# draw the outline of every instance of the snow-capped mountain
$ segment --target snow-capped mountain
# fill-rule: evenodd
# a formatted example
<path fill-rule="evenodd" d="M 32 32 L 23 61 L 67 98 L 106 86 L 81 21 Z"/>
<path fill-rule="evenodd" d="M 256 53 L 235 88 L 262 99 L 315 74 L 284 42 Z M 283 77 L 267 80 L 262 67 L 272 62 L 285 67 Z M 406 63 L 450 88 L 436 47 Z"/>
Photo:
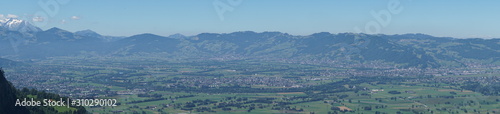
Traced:
<path fill-rule="evenodd" d="M 0 27 L 4 28 L 11 31 L 28 32 L 37 32 L 42 31 L 41 29 L 31 24 L 27 21 L 13 18 L 8 18 L 10 19 L 6 19 L 0 20 Z"/>

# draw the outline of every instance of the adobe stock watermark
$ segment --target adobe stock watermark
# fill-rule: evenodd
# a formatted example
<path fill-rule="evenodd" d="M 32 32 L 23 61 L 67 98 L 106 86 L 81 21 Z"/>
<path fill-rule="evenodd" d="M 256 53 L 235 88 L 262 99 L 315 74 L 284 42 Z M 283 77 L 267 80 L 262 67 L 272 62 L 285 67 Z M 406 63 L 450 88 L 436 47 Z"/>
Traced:
<path fill-rule="evenodd" d="M 391 0 L 387 3 L 387 7 L 388 8 L 377 11 L 372 10 L 369 12 L 372 16 L 374 19 L 370 21 L 369 21 L 364 25 L 364 29 L 361 29 L 357 26 L 353 28 L 356 34 L 357 33 L 376 34 L 380 34 L 383 28 L 388 26 L 392 21 L 393 14 L 394 15 L 396 15 L 401 13 L 404 9 L 404 8 L 401 4 L 400 0 Z M 349 55 L 356 53 L 360 53 L 360 48 L 363 48 L 367 46 L 372 41 L 368 38 L 364 37 L 357 34 L 354 39 L 354 41 L 353 45 L 343 44 L 341 46 L 348 51 L 344 54 L 348 60 L 350 60 L 350 56 Z"/>
<path fill-rule="evenodd" d="M 360 47 L 361 48 L 367 47 L 370 44 L 371 40 L 363 35 L 357 34 L 355 34 L 354 39 L 354 43 L 351 45 L 344 43 L 340 44 L 340 45 L 344 50 L 345 53 L 344 54 L 347 60 L 351 60 L 350 55 L 352 54 L 361 53 Z"/>
<path fill-rule="evenodd" d="M 365 24 L 364 29 L 364 33 L 371 34 L 377 34 L 381 33 L 383 27 L 387 27 L 392 21 L 392 16 L 401 13 L 404 9 L 404 8 L 401 4 L 400 0 L 390 0 L 387 5 L 387 9 L 385 9 L 377 11 L 372 10 L 370 13 L 375 20 L 370 21 Z M 358 27 L 354 27 L 354 31 L 357 33 L 363 33 L 363 31 Z"/>
<path fill-rule="evenodd" d="M 225 17 L 224 19 L 224 14 L 227 12 L 232 12 L 235 8 L 233 7 L 236 7 L 240 5 L 243 1 L 244 0 L 214 0 L 213 3 L 214 8 L 218 16 L 221 21 L 224 21 Z M 223 2 L 224 1 L 226 2 Z"/>
<path fill-rule="evenodd" d="M 70 2 L 72 0 L 39 0 L 38 3 L 39 6 L 42 10 L 35 12 L 32 19 L 32 23 L 36 26 L 39 27 L 43 27 L 47 25 L 50 20 L 50 18 L 55 16 L 59 13 L 61 4 L 62 5 L 64 5 Z"/>

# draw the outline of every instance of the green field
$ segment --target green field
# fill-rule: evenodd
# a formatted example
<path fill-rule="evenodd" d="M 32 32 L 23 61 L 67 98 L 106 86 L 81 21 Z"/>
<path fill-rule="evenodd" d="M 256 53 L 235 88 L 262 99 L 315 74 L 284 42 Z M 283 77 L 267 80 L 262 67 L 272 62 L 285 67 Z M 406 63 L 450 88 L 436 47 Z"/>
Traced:
<path fill-rule="evenodd" d="M 105 60 L 97 61 L 84 60 L 68 63 L 72 58 L 57 58 L 52 60 L 40 61 L 30 69 L 64 69 L 60 71 L 45 70 L 39 74 L 54 76 L 48 81 L 39 83 L 59 87 L 55 89 L 48 89 L 52 92 L 73 98 L 84 98 L 117 99 L 119 105 L 115 107 L 86 107 L 90 113 L 146 113 L 150 114 L 165 113 L 225 113 L 229 114 L 238 113 L 314 113 L 318 114 L 339 113 L 350 113 L 361 114 L 384 113 L 388 114 L 401 113 L 426 113 L 446 114 L 481 113 L 490 114 L 499 113 L 500 105 L 499 95 L 495 85 L 492 81 L 497 80 L 497 74 L 485 74 L 432 77 L 433 76 L 399 76 L 395 77 L 383 76 L 349 76 L 348 73 L 383 69 L 351 69 L 317 65 L 278 63 L 240 60 L 236 61 L 190 61 L 174 62 L 167 60 L 149 60 L 126 59 L 110 61 Z M 17 68 L 11 71 L 23 71 L 28 68 Z M 70 110 L 62 107 L 55 107 L 59 111 Z M 484 83 L 471 82 L 466 80 L 484 81 Z M 334 74 L 348 72 L 343 75 Z"/>

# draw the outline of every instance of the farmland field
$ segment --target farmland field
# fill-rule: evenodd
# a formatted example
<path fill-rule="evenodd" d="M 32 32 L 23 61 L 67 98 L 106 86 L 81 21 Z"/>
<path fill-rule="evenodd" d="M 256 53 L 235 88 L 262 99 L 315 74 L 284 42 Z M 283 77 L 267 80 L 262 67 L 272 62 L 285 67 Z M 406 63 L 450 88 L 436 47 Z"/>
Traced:
<path fill-rule="evenodd" d="M 329 66 L 264 62 L 256 61 L 202 61 L 198 60 L 177 62 L 159 59 L 154 61 L 125 59 L 113 62 L 88 60 L 74 61 L 74 58 L 55 58 L 51 60 L 37 61 L 33 65 L 8 69 L 14 72 L 31 69 L 45 70 L 38 74 L 29 74 L 37 76 L 50 76 L 49 80 L 41 83 L 43 84 L 59 86 L 37 86 L 38 88 L 74 98 L 118 99 L 119 105 L 115 107 L 86 107 L 89 112 L 98 113 L 122 112 L 129 113 L 316 113 L 320 114 L 325 113 L 492 113 L 497 113 L 500 108 L 500 97 L 494 94 L 486 95 L 475 89 L 464 88 L 473 82 L 460 81 L 461 78 L 474 78 L 487 76 L 494 80 L 498 79 L 495 74 L 448 76 L 439 77 L 425 76 L 359 76 L 337 75 L 351 70 Z M 58 72 L 44 69 L 53 67 L 63 69 Z M 363 68 L 356 71 L 363 72 Z M 69 81 L 77 83 L 64 83 Z"/>

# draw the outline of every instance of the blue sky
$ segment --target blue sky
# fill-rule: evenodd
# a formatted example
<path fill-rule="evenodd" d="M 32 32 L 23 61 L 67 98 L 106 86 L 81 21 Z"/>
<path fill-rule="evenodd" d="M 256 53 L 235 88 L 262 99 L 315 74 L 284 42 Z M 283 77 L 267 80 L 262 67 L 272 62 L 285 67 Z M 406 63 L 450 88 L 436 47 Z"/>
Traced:
<path fill-rule="evenodd" d="M 391 34 L 422 33 L 437 36 L 446 36 L 462 38 L 478 37 L 485 38 L 500 38 L 500 20 L 499 10 L 500 12 L 500 1 L 490 0 L 477 1 L 469 0 L 348 0 L 145 0 L 141 1 L 135 0 L 11 0 L 0 3 L 0 13 L 5 17 L 9 14 L 18 16 L 20 18 L 32 21 L 37 11 L 47 14 L 52 13 L 43 9 L 45 3 L 52 3 L 49 8 L 54 15 L 45 17 L 39 16 L 47 23 L 40 27 L 45 30 L 53 27 L 57 27 L 73 32 L 81 30 L 90 29 L 104 35 L 127 36 L 144 33 L 150 33 L 167 36 L 171 34 L 179 33 L 187 35 L 194 35 L 205 32 L 218 33 L 228 33 L 238 31 L 254 31 L 258 32 L 269 31 L 278 31 L 296 35 L 307 35 L 319 32 L 341 33 L 346 32 L 357 32 Z M 390 12 L 390 22 L 385 16 L 380 16 L 382 20 L 386 20 L 387 24 L 383 26 L 371 12 L 379 13 L 390 10 L 389 3 L 402 10 L 395 14 Z M 232 9 L 232 11 L 218 12 L 214 6 L 222 6 L 226 9 Z M 57 4 L 58 10 L 54 10 L 54 4 Z M 32 23 L 39 23 L 43 20 L 38 20 Z M 361 31 L 354 30 L 357 26 Z"/>

